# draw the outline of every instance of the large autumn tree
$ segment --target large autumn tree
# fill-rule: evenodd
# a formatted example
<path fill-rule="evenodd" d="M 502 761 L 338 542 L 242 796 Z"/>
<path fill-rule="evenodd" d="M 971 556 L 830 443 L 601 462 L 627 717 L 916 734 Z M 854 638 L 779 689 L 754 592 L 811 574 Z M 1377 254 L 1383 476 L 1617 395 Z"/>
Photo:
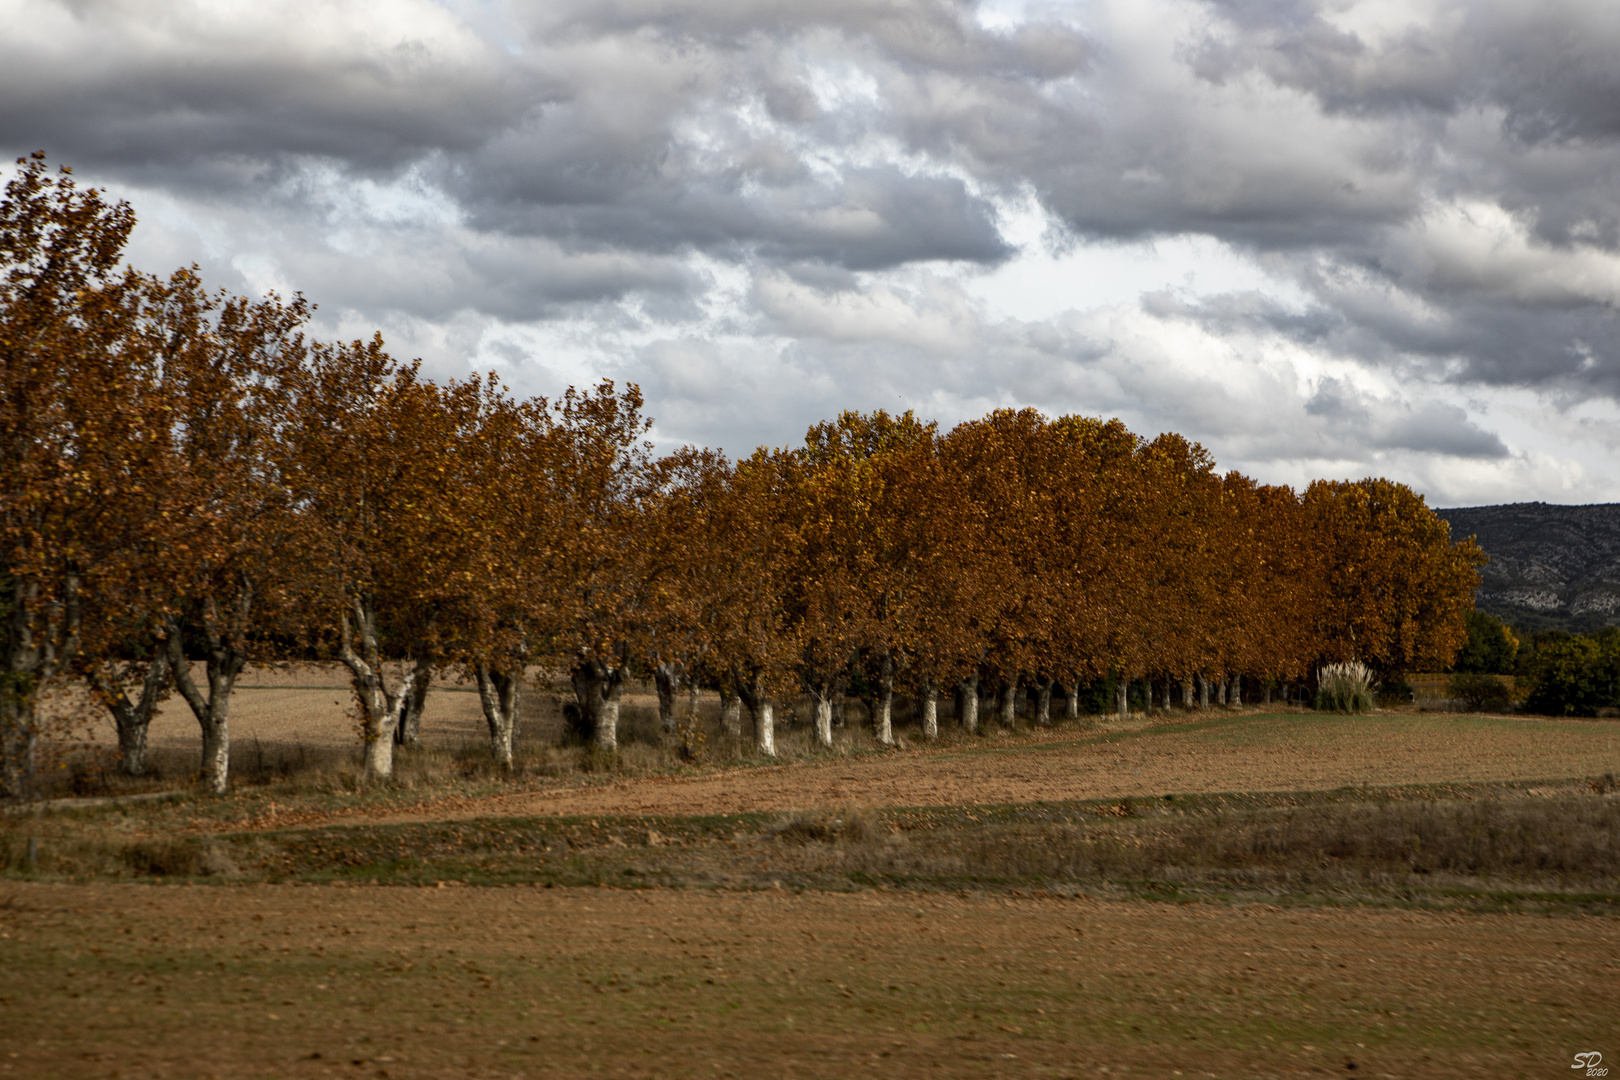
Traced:
<path fill-rule="evenodd" d="M 1360 660 L 1384 675 L 1447 667 L 1466 638 L 1466 616 L 1479 583 L 1477 569 L 1486 558 L 1472 538 L 1453 543 L 1447 523 L 1426 506 L 1423 498 L 1404 485 L 1383 478 L 1350 482 L 1316 481 L 1304 492 L 1303 511 L 1323 583 L 1313 611 L 1324 660 Z"/>
<path fill-rule="evenodd" d="M 169 576 L 172 595 L 165 640 L 175 686 L 200 726 L 203 748 L 200 773 L 204 789 L 222 794 L 227 788 L 230 753 L 230 709 L 235 682 L 250 659 L 296 615 L 311 559 L 291 434 L 304 380 L 306 304 L 299 297 L 287 303 L 272 295 L 257 301 L 206 292 L 194 272 L 182 271 L 169 279 L 164 297 L 163 331 L 170 344 L 163 357 L 177 474 L 176 500 L 183 506 Z M 201 683 L 191 660 L 200 660 Z"/>
<path fill-rule="evenodd" d="M 52 177 L 41 153 L 20 161 L 0 203 L 0 619 L 3 623 L 4 655 L 0 659 L 0 794 L 13 798 L 30 795 L 35 751 L 40 734 L 39 695 L 46 682 L 66 670 L 81 651 L 86 606 L 94 593 L 115 600 L 131 569 L 116 547 L 115 494 L 129 479 L 133 458 L 163 424 L 148 411 L 153 374 L 149 363 L 124 356 L 130 328 L 138 318 L 140 278 L 120 268 L 119 259 L 135 218 L 127 204 L 108 204 L 97 191 L 79 187 L 66 169 Z"/>
<path fill-rule="evenodd" d="M 534 628 L 548 649 L 566 663 L 583 734 L 604 750 L 616 749 L 620 696 L 654 618 L 648 608 L 649 590 L 666 569 L 640 541 L 642 526 L 662 488 L 645 438 L 652 422 L 643 415 L 640 388 L 605 382 L 583 392 L 572 387 L 549 407 L 550 442 L 529 475 L 544 500 L 554 527 L 527 540 L 530 588 L 547 603 Z"/>

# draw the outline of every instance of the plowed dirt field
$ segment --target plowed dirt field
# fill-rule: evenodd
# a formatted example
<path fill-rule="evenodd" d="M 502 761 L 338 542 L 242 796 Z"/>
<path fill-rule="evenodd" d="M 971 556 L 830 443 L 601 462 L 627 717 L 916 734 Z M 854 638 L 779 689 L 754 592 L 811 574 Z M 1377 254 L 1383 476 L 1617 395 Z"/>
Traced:
<path fill-rule="evenodd" d="M 614 890 L 60 886 L 6 884 L 0 895 L 0 1000 L 6 1033 L 0 1074 L 35 1077 L 919 1077 L 1566 1077 L 1576 1051 L 1620 1052 L 1620 931 L 1614 920 L 1351 910 L 1330 911 L 866 893 L 853 895 Z"/>
<path fill-rule="evenodd" d="M 1509 718 L 1436 718 L 1424 716 L 1323 717 L 1236 715 L 1209 721 L 1173 722 L 1079 737 L 1073 731 L 1006 742 L 991 738 L 937 750 L 912 748 L 875 758 L 808 762 L 788 766 L 741 769 L 697 777 L 661 777 L 507 797 L 445 811 L 437 817 L 492 814 L 629 814 L 690 815 L 801 809 L 856 804 L 875 806 L 957 806 L 1219 792 L 1306 791 L 1352 786 L 1534 780 L 1620 773 L 1620 722 Z"/>

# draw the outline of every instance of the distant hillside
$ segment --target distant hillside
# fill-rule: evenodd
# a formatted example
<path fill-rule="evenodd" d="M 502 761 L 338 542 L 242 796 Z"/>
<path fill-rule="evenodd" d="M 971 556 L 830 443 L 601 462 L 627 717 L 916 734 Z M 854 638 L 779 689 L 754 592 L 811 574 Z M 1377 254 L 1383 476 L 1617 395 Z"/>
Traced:
<path fill-rule="evenodd" d="M 1620 504 L 1558 505 L 1540 502 L 1434 510 L 1450 523 L 1454 540 L 1473 535 L 1492 559 L 1482 570 L 1483 583 L 1476 602 L 1480 609 L 1502 618 L 1520 630 L 1562 629 L 1583 632 L 1620 621 Z"/>

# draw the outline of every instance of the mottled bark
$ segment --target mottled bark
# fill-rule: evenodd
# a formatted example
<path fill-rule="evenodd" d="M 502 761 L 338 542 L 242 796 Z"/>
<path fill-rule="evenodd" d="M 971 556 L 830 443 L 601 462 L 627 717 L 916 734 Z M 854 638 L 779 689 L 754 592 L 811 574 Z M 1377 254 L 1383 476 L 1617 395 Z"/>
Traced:
<path fill-rule="evenodd" d="M 1200 709 L 1208 709 L 1210 705 L 1210 685 L 1208 679 L 1201 674 L 1196 677 L 1198 685 Z"/>
<path fill-rule="evenodd" d="M 1193 706 L 1194 696 L 1193 681 L 1190 679 L 1183 679 L 1181 683 L 1182 699 L 1182 705 L 1184 709 L 1191 710 Z"/>
<path fill-rule="evenodd" d="M 723 729 L 728 736 L 738 739 L 742 738 L 741 699 L 729 681 L 723 680 L 719 688 L 720 704 L 720 718 Z"/>
<path fill-rule="evenodd" d="M 956 716 L 959 726 L 970 733 L 976 733 L 979 728 L 979 676 L 976 674 L 959 682 L 956 692 Z"/>
<path fill-rule="evenodd" d="M 824 749 L 830 749 L 832 745 L 833 709 L 832 695 L 833 691 L 831 683 L 825 682 L 812 684 L 811 689 L 815 704 L 813 739 L 816 745 Z"/>
<path fill-rule="evenodd" d="M 1011 728 L 1016 725 L 1017 709 L 1017 698 L 1020 688 L 1019 677 L 1014 673 L 1002 687 L 998 696 L 998 722 L 1002 727 Z"/>
<path fill-rule="evenodd" d="M 1233 677 L 1230 684 L 1230 704 L 1234 706 L 1240 706 L 1243 704 L 1242 691 L 1242 676 L 1240 674 Z"/>
<path fill-rule="evenodd" d="M 387 685 L 376 627 L 376 610 L 367 596 L 352 597 L 340 624 L 340 657 L 351 674 L 351 684 L 361 708 L 361 735 L 364 747 L 363 775 L 366 780 L 386 780 L 392 777 L 395 732 L 409 700 L 416 675 L 415 669 L 408 673 L 399 686 L 391 688 Z"/>
<path fill-rule="evenodd" d="M 432 659 L 425 655 L 418 655 L 412 680 L 399 723 L 395 729 L 395 740 L 397 744 L 414 748 L 420 745 L 421 722 L 427 696 L 431 686 L 433 673 Z"/>
<path fill-rule="evenodd" d="M 756 675 L 748 679 L 740 678 L 736 679 L 738 694 L 749 709 L 754 721 L 755 748 L 758 753 L 772 757 L 776 755 L 774 739 L 774 701 L 768 694 L 762 679 Z"/>
<path fill-rule="evenodd" d="M 1038 678 L 1036 682 L 1036 697 L 1034 722 L 1038 727 L 1051 727 L 1051 704 L 1054 683 L 1052 679 L 1043 676 Z"/>
<path fill-rule="evenodd" d="M 1080 715 L 1080 694 L 1081 688 L 1078 679 L 1068 684 L 1065 708 L 1065 717 L 1070 720 L 1077 720 Z"/>
<path fill-rule="evenodd" d="M 96 695 L 112 713 L 118 738 L 120 755 L 119 768 L 126 775 L 134 777 L 145 775 L 149 768 L 148 737 L 150 719 L 162 697 L 169 680 L 170 659 L 167 649 L 159 642 L 156 654 L 147 662 L 139 697 L 131 702 L 124 689 L 108 671 L 98 668 L 87 673 L 87 681 Z"/>
<path fill-rule="evenodd" d="M 219 795 L 227 791 L 229 764 L 229 712 L 235 681 L 245 666 L 246 654 L 231 638 L 218 630 L 218 620 L 209 601 L 203 613 L 203 630 L 206 641 L 205 672 L 208 689 L 206 695 L 196 686 L 184 650 L 181 632 L 177 622 L 171 620 L 168 627 L 166 646 L 176 687 L 195 717 L 201 730 L 203 749 L 200 778 L 203 789 Z M 246 593 L 238 600 L 237 625 L 245 625 L 252 597 Z"/>
<path fill-rule="evenodd" d="M 617 726 L 623 682 L 627 672 L 622 654 L 611 663 L 595 656 L 582 656 L 577 659 L 570 675 L 584 730 L 598 748 L 607 751 L 617 751 Z"/>
<path fill-rule="evenodd" d="M 511 770 L 514 758 L 514 748 L 521 701 L 522 671 L 508 672 L 481 663 L 473 668 L 482 710 L 490 736 L 492 756 L 497 766 L 504 771 Z"/>
<path fill-rule="evenodd" d="M 656 665 L 654 669 L 654 678 L 661 728 L 667 734 L 673 734 L 676 728 L 676 700 L 682 680 L 681 665 L 666 661 Z"/>
<path fill-rule="evenodd" d="M 886 652 L 880 657 L 878 671 L 878 687 L 873 718 L 876 739 L 883 746 L 893 745 L 892 717 L 894 672 L 892 657 Z"/>
<path fill-rule="evenodd" d="M 920 700 L 921 710 L 921 721 L 924 738 L 934 742 L 938 737 L 938 687 L 931 681 L 925 681 L 922 687 Z"/>
<path fill-rule="evenodd" d="M 1227 681 L 1224 677 L 1217 682 L 1217 700 L 1219 705 L 1225 707 L 1228 703 L 1228 686 Z"/>

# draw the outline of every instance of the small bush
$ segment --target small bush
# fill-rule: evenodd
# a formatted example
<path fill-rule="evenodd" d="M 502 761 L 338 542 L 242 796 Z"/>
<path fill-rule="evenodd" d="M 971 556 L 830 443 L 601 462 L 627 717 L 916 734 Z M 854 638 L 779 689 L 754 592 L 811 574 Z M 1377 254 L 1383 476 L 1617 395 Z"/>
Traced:
<path fill-rule="evenodd" d="M 1511 700 L 1511 694 L 1508 687 L 1500 678 L 1490 674 L 1465 673 L 1451 676 L 1448 692 L 1451 697 L 1464 703 L 1470 710 L 1478 712 L 1489 711 L 1501 712 L 1507 708 Z"/>
<path fill-rule="evenodd" d="M 1374 708 L 1373 674 L 1369 668 L 1355 660 L 1344 663 L 1328 664 L 1319 669 L 1315 706 L 1318 710 L 1343 713 L 1362 713 Z"/>

